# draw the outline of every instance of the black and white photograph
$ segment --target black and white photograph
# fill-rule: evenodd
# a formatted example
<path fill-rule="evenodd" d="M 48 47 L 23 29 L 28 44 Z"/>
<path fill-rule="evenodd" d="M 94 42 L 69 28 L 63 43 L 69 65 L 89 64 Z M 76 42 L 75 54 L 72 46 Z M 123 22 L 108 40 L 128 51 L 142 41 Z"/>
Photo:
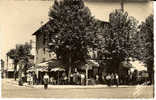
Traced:
<path fill-rule="evenodd" d="M 154 1 L 150 0 L 0 0 L 0 64 L 1 98 L 36 98 L 83 99 L 121 99 L 154 99 L 154 83 L 154 73 L 155 75 L 154 66 Z"/>

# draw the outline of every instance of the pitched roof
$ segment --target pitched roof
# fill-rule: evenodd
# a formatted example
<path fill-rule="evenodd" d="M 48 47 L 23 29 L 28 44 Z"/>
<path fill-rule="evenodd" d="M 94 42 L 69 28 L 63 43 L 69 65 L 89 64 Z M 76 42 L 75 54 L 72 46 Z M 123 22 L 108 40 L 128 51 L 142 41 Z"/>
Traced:
<path fill-rule="evenodd" d="M 43 33 L 44 31 L 44 29 L 45 31 L 47 27 L 51 27 L 54 22 L 52 21 L 54 20 L 50 20 L 43 25 L 36 31 L 31 35 L 36 35 L 40 33 Z M 96 19 L 97 20 L 97 24 L 98 23 L 102 26 L 107 26 L 105 25 L 110 26 L 110 23 L 105 21 L 103 21 Z"/>
<path fill-rule="evenodd" d="M 50 20 L 43 25 L 31 35 L 36 35 L 42 32 L 41 31 L 41 30 L 45 30 L 45 28 L 46 28 L 51 24 L 54 22 L 51 20 Z"/>

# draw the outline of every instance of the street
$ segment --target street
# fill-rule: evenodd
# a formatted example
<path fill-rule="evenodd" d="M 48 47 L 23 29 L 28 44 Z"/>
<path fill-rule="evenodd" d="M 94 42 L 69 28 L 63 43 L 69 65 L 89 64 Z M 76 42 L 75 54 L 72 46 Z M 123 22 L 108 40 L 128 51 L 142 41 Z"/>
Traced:
<path fill-rule="evenodd" d="M 18 86 L 18 85 L 11 81 L 8 81 L 4 79 L 2 81 L 2 98 L 153 98 L 153 86 L 128 86 L 110 87 L 104 86 L 106 87 L 100 87 L 100 86 L 96 88 L 92 88 L 84 86 L 81 86 L 81 88 L 68 88 L 68 86 L 65 87 L 67 88 L 61 88 L 61 85 L 60 88 L 50 87 L 49 86 L 48 90 L 44 90 L 42 86 L 37 88 L 35 87 Z"/>

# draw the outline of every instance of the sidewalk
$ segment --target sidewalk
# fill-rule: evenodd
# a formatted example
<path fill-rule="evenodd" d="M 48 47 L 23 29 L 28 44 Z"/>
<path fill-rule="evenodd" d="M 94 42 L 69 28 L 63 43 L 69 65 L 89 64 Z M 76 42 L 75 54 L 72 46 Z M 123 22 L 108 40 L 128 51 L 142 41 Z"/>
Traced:
<path fill-rule="evenodd" d="M 117 86 L 112 86 L 110 87 L 106 85 L 101 84 L 99 85 L 89 85 L 87 86 L 83 85 L 85 86 L 79 85 L 48 85 L 48 88 L 55 88 L 62 89 L 67 88 L 65 89 L 69 88 L 72 89 L 70 88 L 77 89 L 83 89 L 81 88 L 85 89 L 84 88 L 88 89 L 91 88 L 89 89 L 98 88 L 108 88 L 106 87 L 111 88 L 116 88 L 118 87 Z M 15 81 L 14 79 L 3 79 L 1 80 L 9 83 L 12 84 L 16 85 L 15 84 L 18 86 L 20 86 L 18 84 L 18 80 Z M 24 83 L 23 86 L 30 88 L 42 88 L 45 86 L 41 85 L 35 85 L 31 86 L 26 83 Z M 149 87 L 146 85 L 120 85 L 118 86 L 120 88 L 133 87 L 139 86 L 142 87 L 146 87 L 144 86 Z"/>

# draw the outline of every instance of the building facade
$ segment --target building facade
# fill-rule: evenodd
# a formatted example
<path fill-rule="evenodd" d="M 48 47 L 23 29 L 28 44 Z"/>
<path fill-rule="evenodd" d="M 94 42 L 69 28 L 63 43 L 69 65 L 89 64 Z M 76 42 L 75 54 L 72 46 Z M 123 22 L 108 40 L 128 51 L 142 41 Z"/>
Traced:
<path fill-rule="evenodd" d="M 37 64 L 48 61 L 52 59 L 56 59 L 56 54 L 53 52 L 49 52 L 48 47 L 47 49 L 48 45 L 48 38 L 47 40 L 48 34 L 46 34 L 46 30 L 45 32 L 47 26 L 50 24 L 50 21 L 48 22 L 42 26 L 33 34 L 36 38 L 36 58 L 35 56 L 36 60 L 36 64 Z"/>

